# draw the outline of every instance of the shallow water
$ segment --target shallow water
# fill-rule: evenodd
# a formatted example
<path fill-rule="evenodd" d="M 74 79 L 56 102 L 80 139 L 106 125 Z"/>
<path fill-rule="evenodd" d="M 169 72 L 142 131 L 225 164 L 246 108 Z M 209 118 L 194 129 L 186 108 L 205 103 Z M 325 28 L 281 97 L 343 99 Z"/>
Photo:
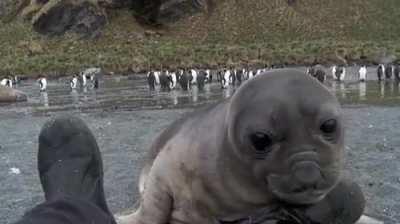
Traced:
<path fill-rule="evenodd" d="M 188 92 L 177 90 L 169 92 L 149 91 L 143 75 L 125 77 L 106 77 L 101 80 L 99 90 L 85 89 L 70 90 L 66 79 L 50 80 L 47 93 L 39 93 L 37 84 L 32 81 L 24 82 L 17 88 L 29 94 L 29 101 L 24 103 L 10 104 L 0 106 L 0 182 L 0 223 L 12 223 L 27 210 L 43 200 L 36 169 L 37 136 L 43 123 L 52 116 L 65 113 L 78 115 L 84 119 L 95 134 L 103 154 L 105 173 L 105 186 L 108 201 L 113 212 L 120 212 L 133 205 L 137 197 L 136 179 L 141 166 L 140 161 L 153 138 L 167 125 L 187 112 L 197 107 L 221 100 L 233 95 L 234 87 L 223 91 L 217 83 L 206 85 L 205 91 L 199 91 L 195 88 Z M 328 81 L 325 85 L 336 94 L 343 106 L 347 125 L 346 140 L 346 173 L 354 178 L 362 187 L 367 198 L 367 206 L 366 213 L 382 219 L 387 223 L 400 223 L 400 166 L 398 162 L 400 139 L 400 101 L 399 84 L 392 81 L 379 82 L 374 79 L 374 68 L 369 68 L 369 80 L 364 83 L 357 82 L 353 67 L 348 72 L 353 74 L 347 76 L 345 82 Z M 18 168 L 22 173 L 16 174 L 11 172 L 10 168 Z"/>

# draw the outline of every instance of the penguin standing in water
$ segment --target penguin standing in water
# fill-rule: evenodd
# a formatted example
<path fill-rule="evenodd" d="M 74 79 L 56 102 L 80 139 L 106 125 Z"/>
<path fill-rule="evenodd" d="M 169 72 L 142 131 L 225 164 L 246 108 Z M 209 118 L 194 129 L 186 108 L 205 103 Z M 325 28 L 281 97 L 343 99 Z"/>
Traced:
<path fill-rule="evenodd" d="M 93 86 L 90 87 L 97 89 L 99 86 L 99 76 L 102 75 L 102 70 L 99 68 L 89 68 L 82 72 L 82 85 L 85 87 L 89 78 Z"/>
<path fill-rule="evenodd" d="M 76 89 L 77 88 L 78 80 L 77 76 L 75 74 L 72 79 L 70 81 L 70 85 L 71 89 Z"/>
<path fill-rule="evenodd" d="M 181 87 L 184 91 L 189 91 L 187 90 L 191 89 L 191 75 L 189 75 L 187 71 L 183 70 L 182 72 L 181 70 L 181 76 L 180 74 L 179 80 L 178 80 Z"/>
<path fill-rule="evenodd" d="M 96 89 L 100 88 L 99 87 L 99 80 L 97 75 L 96 74 L 92 74 L 90 78 L 90 80 L 91 80 L 93 84 L 93 88 Z"/>
<path fill-rule="evenodd" d="M 208 83 L 212 83 L 213 76 L 210 69 L 206 69 L 208 70 L 205 70 L 206 76 L 206 82 Z"/>
<path fill-rule="evenodd" d="M 160 74 L 159 78 L 161 89 L 161 91 L 168 91 L 172 90 L 170 88 L 172 81 L 170 77 L 167 73 L 169 72 L 166 71 L 162 71 Z"/>
<path fill-rule="evenodd" d="M 12 84 L 15 85 L 19 84 L 20 82 L 20 80 L 18 76 L 16 74 L 12 80 Z"/>
<path fill-rule="evenodd" d="M 385 66 L 383 64 L 379 64 L 377 70 L 377 76 L 379 81 L 381 81 L 385 73 Z"/>
<path fill-rule="evenodd" d="M 47 80 L 46 78 L 42 76 L 43 77 L 41 77 L 37 80 L 38 84 L 39 82 L 40 92 L 44 92 L 47 91 Z"/>
<path fill-rule="evenodd" d="M 334 80 L 339 81 L 344 81 L 346 73 L 346 70 L 344 66 L 334 66 L 332 69 L 333 76 Z"/>
<path fill-rule="evenodd" d="M 5 78 L 0 81 L 0 85 L 5 86 L 12 88 L 13 88 L 13 84 L 12 80 L 8 78 Z"/>
<path fill-rule="evenodd" d="M 205 84 L 206 80 L 206 76 L 205 72 L 199 72 L 197 75 L 197 79 L 196 81 L 198 89 L 201 91 L 204 89 Z"/>
<path fill-rule="evenodd" d="M 326 79 L 326 74 L 324 70 L 318 69 L 317 71 L 316 69 L 315 76 L 315 77 L 319 82 L 324 83 Z"/>
<path fill-rule="evenodd" d="M 393 67 L 393 73 L 395 81 L 398 82 L 400 81 L 400 69 L 399 65 L 395 64 L 391 67 Z"/>
<path fill-rule="evenodd" d="M 169 74 L 171 82 L 170 85 L 170 89 L 175 89 L 177 84 L 177 77 L 176 72 L 173 72 L 169 73 Z"/>
<path fill-rule="evenodd" d="M 324 69 L 325 68 L 320 65 L 317 65 L 313 67 L 313 77 L 317 79 L 319 82 L 324 83 L 326 80 L 326 73 Z"/>
<path fill-rule="evenodd" d="M 230 70 L 229 69 L 225 69 L 224 74 L 221 81 L 221 85 L 223 89 L 224 89 L 228 88 L 230 80 L 231 74 Z"/>
<path fill-rule="evenodd" d="M 176 72 L 177 84 L 178 84 L 181 77 L 183 73 L 183 70 L 179 68 L 178 68 Z"/>
<path fill-rule="evenodd" d="M 307 74 L 317 79 L 319 82 L 324 83 L 326 80 L 327 74 L 326 76 L 325 68 L 321 65 L 317 64 L 307 69 L 306 74 Z M 332 67 L 332 72 L 336 71 L 336 67 L 335 65 L 333 69 Z"/>
<path fill-rule="evenodd" d="M 147 80 L 149 87 L 150 90 L 155 90 L 156 81 L 155 76 L 153 71 L 149 71 L 151 72 L 148 72 L 147 76 Z"/>
<path fill-rule="evenodd" d="M 367 77 L 367 69 L 365 65 L 363 65 L 359 70 L 359 81 L 364 82 L 366 81 Z"/>
<path fill-rule="evenodd" d="M 161 72 L 159 71 L 154 71 L 154 73 L 156 85 L 160 85 L 160 78 L 159 78 L 161 74 Z"/>
<path fill-rule="evenodd" d="M 81 73 L 82 85 L 82 87 L 86 87 L 87 84 L 87 80 L 91 78 L 86 75 L 87 74 Z"/>
<path fill-rule="evenodd" d="M 217 82 L 220 83 L 221 83 L 223 79 L 224 71 L 222 70 L 217 70 Z"/>
<path fill-rule="evenodd" d="M 336 75 L 337 71 L 337 67 L 335 64 L 332 68 L 332 76 L 334 80 L 337 80 L 337 73 Z M 310 73 L 312 76 L 313 72 L 312 74 L 310 70 Z"/>
<path fill-rule="evenodd" d="M 236 80 L 239 86 L 240 86 L 243 80 L 243 71 L 244 70 L 240 69 L 236 71 Z"/>
<path fill-rule="evenodd" d="M 310 66 L 312 67 L 307 68 L 306 74 L 311 76 L 314 77 L 315 77 L 315 70 L 314 66 Z M 333 66 L 332 71 L 332 73 L 336 72 L 336 66 Z"/>
<path fill-rule="evenodd" d="M 255 75 L 252 69 L 249 69 L 248 75 L 248 79 L 252 79 L 254 76 Z"/>
<path fill-rule="evenodd" d="M 197 72 L 195 69 L 191 69 L 190 71 L 191 79 L 191 84 L 196 84 L 197 82 L 198 73 Z"/>
<path fill-rule="evenodd" d="M 346 68 L 343 66 L 340 67 L 341 71 L 341 72 L 339 76 L 339 81 L 344 81 L 346 74 Z"/>
<path fill-rule="evenodd" d="M 390 80 L 392 76 L 392 66 L 389 64 L 384 67 L 386 67 L 385 70 L 384 75 L 385 73 L 385 78 L 386 80 Z"/>
<path fill-rule="evenodd" d="M 242 71 L 243 77 L 243 81 L 249 80 L 248 79 L 248 72 L 246 68 L 243 68 Z"/>
<path fill-rule="evenodd" d="M 230 84 L 234 86 L 235 86 L 236 82 L 236 69 L 232 69 L 234 70 L 230 70 L 229 83 Z"/>

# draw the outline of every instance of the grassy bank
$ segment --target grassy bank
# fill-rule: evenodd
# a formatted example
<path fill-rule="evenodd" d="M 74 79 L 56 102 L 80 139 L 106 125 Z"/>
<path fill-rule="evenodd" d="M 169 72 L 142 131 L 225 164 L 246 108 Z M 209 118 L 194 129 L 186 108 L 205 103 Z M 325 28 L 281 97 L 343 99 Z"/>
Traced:
<path fill-rule="evenodd" d="M 305 0 L 300 1 L 294 6 L 288 6 L 284 0 L 254 0 L 248 1 L 238 0 L 234 5 L 230 0 L 220 4 L 211 16 L 199 14 L 168 25 L 161 30 L 149 31 L 138 25 L 127 10 L 110 11 L 109 23 L 100 37 L 94 40 L 83 40 L 76 36 L 70 34 L 60 37 L 50 38 L 39 35 L 32 31 L 29 23 L 17 20 L 4 24 L 0 24 L 0 74 L 10 72 L 17 74 L 35 75 L 40 74 L 61 75 L 73 73 L 90 66 L 100 66 L 110 71 L 140 70 L 155 67 L 239 65 L 306 64 L 315 62 L 324 63 L 358 62 L 377 63 L 386 55 L 400 56 L 400 28 L 397 23 L 400 13 L 396 9 L 400 8 L 400 0 L 327 0 L 321 1 Z"/>

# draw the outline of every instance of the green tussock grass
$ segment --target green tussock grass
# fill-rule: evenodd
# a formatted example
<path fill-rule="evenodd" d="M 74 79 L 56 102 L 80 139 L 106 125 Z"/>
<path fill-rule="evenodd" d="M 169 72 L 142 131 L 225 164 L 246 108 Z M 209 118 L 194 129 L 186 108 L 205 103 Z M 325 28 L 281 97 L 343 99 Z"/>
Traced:
<path fill-rule="evenodd" d="M 289 7 L 284 0 L 265 1 L 261 0 L 237 0 L 235 4 L 230 1 L 222 1 L 211 16 L 198 14 L 172 24 L 161 30 L 161 35 L 145 35 L 145 29 L 137 24 L 128 10 L 110 11 L 108 24 L 99 38 L 92 40 L 84 40 L 73 34 L 50 38 L 35 33 L 28 22 L 17 20 L 0 24 L 0 74 L 7 73 L 23 74 L 32 76 L 40 74 L 59 75 L 66 75 L 74 73 L 91 66 L 100 66 L 110 71 L 121 72 L 129 70 L 137 71 L 157 67 L 198 66 L 230 66 L 282 64 L 341 63 L 344 57 L 348 63 L 378 63 L 384 54 L 400 57 L 400 27 L 397 23 L 400 13 L 396 9 L 400 8 L 400 0 L 326 0 L 322 1 L 308 0 L 299 1 L 294 7 Z"/>

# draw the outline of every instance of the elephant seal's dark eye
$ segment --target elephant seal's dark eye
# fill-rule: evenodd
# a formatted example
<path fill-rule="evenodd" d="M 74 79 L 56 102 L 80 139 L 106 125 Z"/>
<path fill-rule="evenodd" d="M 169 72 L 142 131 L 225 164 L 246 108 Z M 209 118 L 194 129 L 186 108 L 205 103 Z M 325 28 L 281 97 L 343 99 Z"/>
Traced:
<path fill-rule="evenodd" d="M 261 132 L 257 132 L 253 134 L 250 137 L 251 142 L 256 150 L 258 151 L 256 152 L 263 152 L 268 151 L 268 149 L 272 144 L 273 142 L 270 136 L 267 134 Z"/>
<path fill-rule="evenodd" d="M 326 134 L 331 134 L 335 132 L 337 128 L 337 121 L 333 119 L 331 119 L 326 121 L 320 126 L 320 130 Z"/>

